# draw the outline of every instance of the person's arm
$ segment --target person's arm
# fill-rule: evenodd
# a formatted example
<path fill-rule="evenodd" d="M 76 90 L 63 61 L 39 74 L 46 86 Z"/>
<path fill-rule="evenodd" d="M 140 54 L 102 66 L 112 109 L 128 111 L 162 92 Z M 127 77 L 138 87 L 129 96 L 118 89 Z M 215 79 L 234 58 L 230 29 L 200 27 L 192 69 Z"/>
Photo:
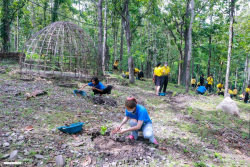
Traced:
<path fill-rule="evenodd" d="M 88 85 L 89 84 L 85 84 L 80 90 L 79 88 L 79 91 L 84 90 L 82 89 Z"/>
<path fill-rule="evenodd" d="M 118 133 L 122 134 L 126 132 L 131 131 L 139 130 L 141 127 L 143 123 L 143 121 L 138 120 L 137 125 L 133 127 L 127 128 L 129 129 L 121 129 Z"/>
<path fill-rule="evenodd" d="M 118 132 L 122 126 L 129 120 L 129 117 L 125 116 L 122 122 L 116 129 Z"/>

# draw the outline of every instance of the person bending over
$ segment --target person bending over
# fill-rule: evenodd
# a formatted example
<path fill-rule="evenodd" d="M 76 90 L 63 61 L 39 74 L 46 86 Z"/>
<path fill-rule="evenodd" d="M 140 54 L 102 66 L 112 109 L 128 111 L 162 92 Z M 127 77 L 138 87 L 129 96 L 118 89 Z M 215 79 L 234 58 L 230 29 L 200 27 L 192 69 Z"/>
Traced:
<path fill-rule="evenodd" d="M 196 89 L 197 93 L 198 94 L 204 95 L 203 94 L 208 90 L 204 87 L 206 86 L 198 86 L 197 91 Z"/>
<path fill-rule="evenodd" d="M 223 83 L 219 83 L 217 86 L 218 95 L 221 95 L 221 91 L 223 87 Z"/>
<path fill-rule="evenodd" d="M 94 77 L 92 78 L 90 83 L 86 84 L 80 89 L 78 90 L 81 91 L 82 91 L 84 87 L 89 86 L 91 86 L 94 93 L 95 94 L 101 94 L 99 95 L 106 94 L 111 94 L 112 86 L 110 85 L 109 84 L 107 88 L 100 82 L 99 81 L 97 77 Z"/>
<path fill-rule="evenodd" d="M 145 107 L 138 105 L 136 99 L 132 97 L 129 97 L 125 102 L 125 112 L 126 116 L 124 118 L 122 122 L 118 127 L 117 125 L 116 131 L 120 134 L 122 134 L 126 132 L 131 132 L 131 135 L 127 136 L 128 139 L 129 137 L 132 141 L 133 140 L 138 138 L 138 131 L 142 131 L 144 136 L 144 138 L 149 139 L 149 142 L 154 144 L 158 145 L 158 143 L 154 137 L 153 130 L 152 122 Z M 130 128 L 126 129 L 122 129 L 122 126 L 130 119 L 131 119 L 129 123 L 130 124 Z"/>
<path fill-rule="evenodd" d="M 194 76 L 193 78 L 192 76 L 191 83 L 192 88 L 195 88 L 196 81 Z"/>

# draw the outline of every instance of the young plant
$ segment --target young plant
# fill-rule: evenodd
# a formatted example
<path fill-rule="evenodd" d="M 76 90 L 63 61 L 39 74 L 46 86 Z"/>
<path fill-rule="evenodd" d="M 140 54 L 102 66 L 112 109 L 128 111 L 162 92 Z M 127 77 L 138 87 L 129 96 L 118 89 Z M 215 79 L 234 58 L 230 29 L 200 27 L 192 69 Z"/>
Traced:
<path fill-rule="evenodd" d="M 103 135 L 105 135 L 106 131 L 107 131 L 107 127 L 103 126 L 102 125 L 100 133 Z"/>

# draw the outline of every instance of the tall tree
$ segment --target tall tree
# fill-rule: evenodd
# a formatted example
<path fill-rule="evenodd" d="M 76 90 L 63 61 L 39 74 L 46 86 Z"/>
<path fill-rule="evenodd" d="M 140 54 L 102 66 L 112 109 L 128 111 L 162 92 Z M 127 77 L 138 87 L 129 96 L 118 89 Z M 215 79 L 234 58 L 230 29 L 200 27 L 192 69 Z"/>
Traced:
<path fill-rule="evenodd" d="M 225 90 L 224 97 L 230 96 L 229 95 L 228 91 L 229 83 L 230 68 L 231 56 L 232 52 L 233 36 L 233 29 L 234 17 L 235 1 L 236 0 L 231 0 L 230 5 L 230 19 L 229 36 L 229 41 L 228 50 L 227 65 L 225 81 Z"/>

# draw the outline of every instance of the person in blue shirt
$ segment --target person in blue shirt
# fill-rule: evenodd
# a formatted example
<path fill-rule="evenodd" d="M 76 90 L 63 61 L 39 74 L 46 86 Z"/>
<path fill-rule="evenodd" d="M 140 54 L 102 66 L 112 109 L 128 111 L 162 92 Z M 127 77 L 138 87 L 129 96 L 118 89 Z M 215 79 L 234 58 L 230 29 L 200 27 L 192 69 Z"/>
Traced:
<path fill-rule="evenodd" d="M 94 77 L 92 78 L 90 83 L 86 84 L 80 89 L 78 90 L 81 91 L 82 91 L 84 87 L 89 86 L 91 86 L 94 93 L 95 94 L 101 94 L 99 95 L 106 94 L 111 94 L 112 86 L 110 85 L 109 84 L 107 88 L 100 82 L 99 81 L 97 77 Z"/>
<path fill-rule="evenodd" d="M 204 87 L 206 86 L 198 86 L 197 90 L 196 90 L 198 94 L 204 95 L 203 94 L 208 90 Z"/>
<path fill-rule="evenodd" d="M 127 138 L 130 138 L 131 140 L 139 138 L 138 137 L 138 131 L 142 131 L 144 136 L 144 138 L 149 139 L 150 143 L 152 143 L 158 145 L 158 143 L 154 137 L 153 130 L 152 122 L 145 107 L 138 105 L 136 99 L 132 97 L 129 97 L 125 102 L 125 108 L 126 108 L 125 112 L 125 116 L 122 122 L 118 127 L 117 125 L 116 131 L 120 134 L 122 134 L 126 132 L 131 132 L 131 136 L 130 134 Z M 130 124 L 130 128 L 126 129 L 122 129 L 122 127 L 129 119 L 130 118 L 131 119 L 129 123 Z"/>

